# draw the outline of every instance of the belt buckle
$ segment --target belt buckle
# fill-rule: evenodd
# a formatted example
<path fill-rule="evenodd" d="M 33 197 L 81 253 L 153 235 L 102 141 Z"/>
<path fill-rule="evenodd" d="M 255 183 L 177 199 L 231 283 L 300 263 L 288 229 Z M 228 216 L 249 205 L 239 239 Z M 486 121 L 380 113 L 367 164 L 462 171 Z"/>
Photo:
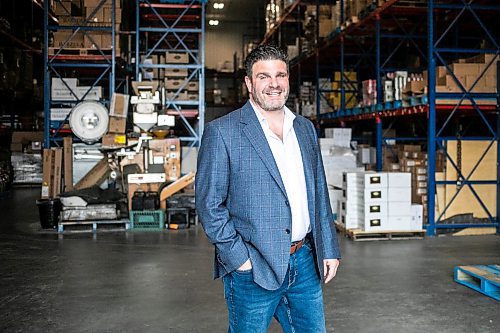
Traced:
<path fill-rule="evenodd" d="M 301 240 L 293 243 L 292 243 L 290 251 L 290 254 L 294 254 L 295 252 L 301 248 L 304 242 L 304 239 Z"/>

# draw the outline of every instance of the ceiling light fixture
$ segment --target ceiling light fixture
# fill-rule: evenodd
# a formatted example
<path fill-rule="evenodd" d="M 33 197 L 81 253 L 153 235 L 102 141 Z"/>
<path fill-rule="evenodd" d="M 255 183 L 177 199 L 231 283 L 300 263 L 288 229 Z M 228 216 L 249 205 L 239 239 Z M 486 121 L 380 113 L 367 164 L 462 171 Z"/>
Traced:
<path fill-rule="evenodd" d="M 219 24 L 219 20 L 209 20 L 209 25 L 213 26 L 217 26 Z"/>
<path fill-rule="evenodd" d="M 217 3 L 217 2 L 213 4 L 213 8 L 216 9 L 223 9 L 224 7 L 224 3 Z"/>

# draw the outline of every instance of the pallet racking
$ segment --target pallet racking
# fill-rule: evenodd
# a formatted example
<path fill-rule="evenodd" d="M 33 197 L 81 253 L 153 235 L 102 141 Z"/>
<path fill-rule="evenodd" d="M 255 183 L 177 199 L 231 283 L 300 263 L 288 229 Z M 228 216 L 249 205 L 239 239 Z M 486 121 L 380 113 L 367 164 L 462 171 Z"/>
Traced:
<path fill-rule="evenodd" d="M 175 70 L 188 74 L 180 78 L 183 82 L 169 94 L 165 93 L 163 109 L 167 114 L 174 115 L 183 126 L 176 126 L 174 130 L 180 133 L 181 141 L 190 148 L 199 146 L 204 127 L 205 105 L 205 65 L 204 60 L 205 10 L 206 0 L 166 1 L 136 0 L 136 32 L 135 53 L 137 61 L 135 66 L 136 78 L 144 78 L 144 72 L 153 70 L 154 80 L 163 80 L 167 70 Z M 186 60 L 181 62 L 163 62 L 159 60 L 167 54 L 181 54 Z M 193 92 L 192 98 L 185 99 L 183 94 L 190 84 L 198 88 Z M 153 61 L 145 62 L 149 58 L 153 58 Z"/>
<path fill-rule="evenodd" d="M 390 140 L 405 142 L 426 142 L 428 158 L 427 207 L 428 215 L 427 234 L 433 236 L 440 230 L 473 227 L 495 227 L 500 235 L 500 221 L 498 215 L 500 208 L 500 168 L 495 174 L 479 175 L 475 174 L 488 153 L 495 149 L 497 166 L 500 160 L 500 124 L 498 74 L 496 92 L 482 93 L 472 91 L 485 72 L 496 66 L 500 52 L 498 35 L 494 20 L 500 11 L 500 7 L 495 1 L 481 0 L 474 1 L 448 0 L 406 1 L 391 0 L 370 2 L 357 20 L 344 17 L 345 0 L 340 0 L 340 24 L 325 38 L 321 40 L 316 25 L 315 47 L 291 60 L 291 75 L 299 83 L 305 77 L 315 77 L 316 87 L 320 87 L 320 74 L 332 70 L 340 71 L 340 85 L 341 105 L 338 111 L 321 113 L 321 100 L 331 89 L 316 89 L 316 122 L 319 134 L 322 128 L 334 125 L 363 124 L 366 128 L 375 125 L 376 161 L 376 170 L 382 170 L 382 153 L 384 143 Z M 385 72 L 408 69 L 395 62 L 395 55 L 409 45 L 420 57 L 422 64 L 411 66 L 413 71 L 428 69 L 428 95 L 404 104 L 401 100 L 385 104 L 382 99 L 382 78 Z M 346 93 L 352 90 L 353 85 L 359 87 L 359 82 L 351 82 L 345 75 L 346 68 L 356 71 L 359 76 L 370 72 L 371 78 L 375 78 L 377 83 L 377 103 L 368 107 L 346 108 Z M 481 223 L 464 222 L 452 223 L 443 223 L 446 212 L 464 187 L 471 192 L 470 198 L 480 206 L 486 216 Z M 490 55 L 491 59 L 471 87 L 467 89 L 454 74 L 449 63 L 462 57 L 470 57 L 474 55 Z M 262 43 L 273 41 L 283 44 L 283 30 L 300 18 L 302 5 L 315 4 L 318 12 L 320 4 L 332 4 L 332 1 L 302 1 L 298 0 L 286 9 L 276 24 L 264 37 Z M 467 172 L 462 172 L 459 154 L 455 156 L 449 152 L 448 145 L 460 147 L 462 142 L 487 141 L 486 145 Z M 424 132 L 404 137 L 384 137 L 383 123 L 386 119 L 389 123 L 423 124 Z M 459 92 L 436 92 L 436 65 L 442 65 L 460 88 Z M 439 216 L 435 216 L 436 186 L 456 186 L 456 192 L 440 212 Z M 456 179 L 436 180 L 436 151 L 443 153 L 448 167 L 457 174 Z M 482 186 L 496 187 L 495 207 L 497 214 L 488 208 L 477 189 Z M 470 124 L 479 125 L 485 130 L 479 134 Z M 296 29 L 300 35 L 300 26 Z"/>

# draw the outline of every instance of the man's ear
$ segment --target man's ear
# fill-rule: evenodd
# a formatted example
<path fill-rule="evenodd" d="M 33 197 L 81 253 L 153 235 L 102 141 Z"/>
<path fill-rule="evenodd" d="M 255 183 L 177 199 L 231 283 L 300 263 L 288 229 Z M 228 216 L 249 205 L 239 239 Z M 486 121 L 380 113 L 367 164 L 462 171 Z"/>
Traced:
<path fill-rule="evenodd" d="M 248 92 L 251 93 L 252 89 L 252 81 L 250 77 L 246 76 L 245 77 L 245 82 Z"/>

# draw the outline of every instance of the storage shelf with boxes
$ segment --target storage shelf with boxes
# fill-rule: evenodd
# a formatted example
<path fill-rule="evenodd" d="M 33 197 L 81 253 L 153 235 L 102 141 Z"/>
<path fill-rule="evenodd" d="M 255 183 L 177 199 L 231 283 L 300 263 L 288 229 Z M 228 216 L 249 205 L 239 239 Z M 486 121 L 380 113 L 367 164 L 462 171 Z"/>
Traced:
<path fill-rule="evenodd" d="M 432 153 L 428 158 L 406 158 L 407 167 L 412 167 L 413 198 L 425 207 L 423 214 L 431 217 L 429 234 L 435 235 L 437 229 L 463 228 L 468 223 L 454 223 L 450 215 L 442 213 L 442 209 L 481 216 L 487 221 L 480 226 L 493 226 L 500 233 L 500 224 L 497 213 L 486 193 L 486 187 L 499 191 L 498 172 L 477 175 L 483 161 L 495 149 L 498 136 L 498 108 L 497 65 L 499 58 L 497 34 L 493 33 L 499 11 L 495 1 L 484 1 L 492 7 L 482 7 L 472 14 L 461 0 L 441 2 L 433 8 L 430 1 L 396 1 L 384 1 L 372 2 L 361 10 L 357 9 L 364 1 L 344 1 L 343 23 L 322 39 L 315 40 L 315 33 L 308 33 L 309 40 L 293 39 L 280 35 L 281 39 L 290 44 L 289 51 L 295 57 L 290 70 L 296 70 L 299 77 L 315 76 L 316 81 L 308 79 L 297 92 L 303 99 L 302 112 L 312 118 L 319 114 L 318 122 L 322 128 L 340 124 L 344 126 L 359 120 L 375 120 L 375 143 L 378 162 L 382 160 L 382 132 L 386 119 L 391 126 L 401 120 L 414 123 L 413 130 L 398 133 L 401 142 L 406 139 L 420 143 Z M 318 70 L 332 64 L 341 64 L 340 72 L 356 72 L 358 76 L 355 85 L 357 99 L 352 105 L 348 105 L 349 82 L 345 79 L 338 102 L 332 92 L 322 88 L 329 82 L 335 82 L 334 77 L 324 77 Z M 449 151 L 466 142 L 484 141 L 485 146 L 477 145 L 481 152 L 476 159 L 476 169 L 470 169 L 471 175 L 462 172 L 457 154 Z M 304 12 L 318 20 L 304 20 L 304 31 L 313 31 L 319 24 L 320 38 L 325 35 L 326 19 L 335 17 L 335 8 L 318 8 L 314 6 Z M 450 198 L 466 197 L 477 206 L 466 211 L 454 211 L 447 200 L 437 204 L 441 195 L 433 195 L 446 187 L 456 187 Z M 427 62 L 427 55 L 431 55 L 435 67 L 430 75 L 424 69 L 430 66 Z M 441 172 L 452 173 L 451 179 L 438 180 Z M 423 123 L 424 133 L 415 134 L 415 127 Z M 358 128 L 370 126 L 368 122 L 359 122 Z M 364 56 L 366 64 L 362 67 L 358 64 Z M 277 36 L 279 28 L 273 27 L 272 33 Z M 375 51 L 366 56 L 370 46 Z M 410 43 L 399 43 L 402 37 Z M 426 30 L 430 27 L 434 30 L 432 35 Z M 336 102 L 343 105 L 331 108 Z M 425 24 L 425 17 L 432 21 Z M 378 163 L 377 168 L 382 169 L 382 164 Z M 493 158 L 498 164 L 498 155 Z M 416 164 L 425 161 L 425 166 Z M 491 192 L 492 199 L 498 197 Z M 429 83 L 429 77 L 436 80 Z M 432 96 L 428 95 L 432 86 Z M 431 211 L 426 211 L 428 203 Z M 363 43 L 357 42 L 363 37 Z"/>

